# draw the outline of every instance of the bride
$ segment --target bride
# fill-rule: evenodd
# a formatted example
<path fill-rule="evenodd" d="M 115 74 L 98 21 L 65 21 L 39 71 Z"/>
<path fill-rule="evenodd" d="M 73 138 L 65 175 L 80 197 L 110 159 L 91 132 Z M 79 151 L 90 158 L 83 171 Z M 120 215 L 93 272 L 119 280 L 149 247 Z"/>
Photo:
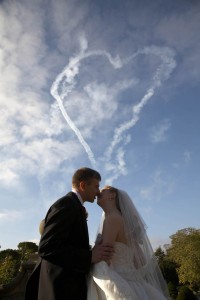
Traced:
<path fill-rule="evenodd" d="M 97 203 L 104 211 L 98 233 L 96 243 L 110 243 L 114 246 L 115 252 L 110 262 L 102 261 L 93 265 L 88 282 L 88 300 L 105 300 L 109 299 L 122 300 L 163 300 L 170 299 L 168 294 L 167 287 L 158 265 L 148 238 L 146 234 L 145 225 L 128 194 L 123 191 L 107 185 L 101 192 L 98 198 Z"/>

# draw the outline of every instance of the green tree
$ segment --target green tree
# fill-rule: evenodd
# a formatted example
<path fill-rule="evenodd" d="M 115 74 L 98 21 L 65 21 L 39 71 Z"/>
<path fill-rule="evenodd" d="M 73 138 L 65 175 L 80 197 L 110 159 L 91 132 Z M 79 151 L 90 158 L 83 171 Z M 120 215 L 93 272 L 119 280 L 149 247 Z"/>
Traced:
<path fill-rule="evenodd" d="M 177 288 L 177 286 L 172 282 L 168 282 L 168 288 L 170 296 L 172 299 L 176 299 L 178 293 Z"/>
<path fill-rule="evenodd" d="M 22 261 L 26 261 L 29 257 L 31 253 L 34 253 L 38 251 L 38 246 L 33 242 L 20 242 L 18 245 L 18 250 Z"/>
<path fill-rule="evenodd" d="M 159 265 L 163 263 L 164 260 L 166 255 L 165 254 L 165 253 L 162 249 L 161 247 L 158 247 L 155 251 L 154 253 L 157 259 Z"/>
<path fill-rule="evenodd" d="M 177 296 L 176 300 L 195 300 L 196 298 L 196 297 L 190 289 L 186 286 L 182 286 L 179 290 L 178 296 Z"/>
<path fill-rule="evenodd" d="M 5 284 L 9 282 L 16 276 L 19 269 L 20 263 L 20 256 L 18 250 L 8 249 L 0 251 L 0 282 L 1 284 Z"/>
<path fill-rule="evenodd" d="M 178 288 L 179 282 L 178 275 L 176 271 L 176 263 L 170 259 L 170 257 L 163 251 L 161 247 L 160 247 L 156 249 L 155 253 L 154 253 L 157 259 L 159 266 L 166 281 L 168 285 L 168 287 L 169 293 L 172 299 L 176 299 L 176 297 L 178 293 L 177 286 Z"/>
<path fill-rule="evenodd" d="M 8 249 L 0 251 L 0 262 L 2 262 L 6 257 L 10 256 L 14 259 L 18 260 L 20 257 L 18 250 Z"/>
<path fill-rule="evenodd" d="M 176 286 L 178 286 L 179 282 L 178 275 L 176 269 L 177 265 L 176 264 L 161 248 L 162 247 L 160 247 L 156 249 L 155 253 L 154 253 L 156 257 L 160 268 L 165 279 L 167 283 L 171 282 Z"/>
<path fill-rule="evenodd" d="M 24 261 L 28 259 L 30 254 L 33 253 L 37 252 L 38 248 L 38 247 L 35 243 L 31 242 L 22 242 L 18 244 L 18 250 L 8 249 L 0 251 L 0 284 L 6 284 L 16 277 L 21 265 L 22 261 Z"/>
<path fill-rule="evenodd" d="M 177 271 L 180 283 L 185 284 L 189 284 L 192 289 L 197 291 L 200 287 L 200 229 L 188 228 L 177 231 L 171 238 L 171 243 L 171 247 L 167 250 L 168 255 L 177 265 Z"/>

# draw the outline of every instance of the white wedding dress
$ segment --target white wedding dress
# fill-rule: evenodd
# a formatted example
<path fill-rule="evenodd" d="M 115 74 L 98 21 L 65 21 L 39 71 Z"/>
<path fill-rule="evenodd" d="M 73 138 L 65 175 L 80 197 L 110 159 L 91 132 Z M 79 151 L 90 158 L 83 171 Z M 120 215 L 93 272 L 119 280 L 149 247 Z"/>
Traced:
<path fill-rule="evenodd" d="M 152 273 L 151 262 L 139 269 L 135 268 L 133 260 L 133 253 L 131 249 L 127 245 L 120 242 L 116 242 L 114 247 L 115 249 L 115 253 L 112 259 L 111 265 L 109 266 L 103 261 L 93 265 L 88 282 L 88 300 L 156 300 L 166 300 L 167 298 L 156 288 L 156 284 L 151 284 L 146 281 L 145 277 L 149 279 L 150 275 L 151 277 L 150 269 Z M 153 256 L 152 260 L 156 258 Z"/>

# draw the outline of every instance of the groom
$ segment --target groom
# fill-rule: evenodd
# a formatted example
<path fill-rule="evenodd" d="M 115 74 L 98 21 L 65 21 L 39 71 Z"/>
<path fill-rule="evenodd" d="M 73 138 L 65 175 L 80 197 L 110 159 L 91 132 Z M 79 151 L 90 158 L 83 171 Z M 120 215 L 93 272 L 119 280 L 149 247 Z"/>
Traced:
<path fill-rule="evenodd" d="M 113 254 L 113 248 L 109 244 L 103 245 L 96 245 L 91 249 L 89 245 L 89 241 L 85 210 L 83 204 L 85 201 L 94 202 L 95 197 L 99 194 L 99 184 L 101 180 L 100 174 L 96 171 L 89 168 L 81 168 L 76 171 L 73 176 L 72 181 L 73 192 L 69 193 L 55 202 L 49 209 L 45 218 L 44 228 L 39 245 L 38 252 L 40 259 L 27 283 L 25 300 L 87 300 L 87 275 L 92 263 L 96 263 L 102 260 L 109 261 Z"/>

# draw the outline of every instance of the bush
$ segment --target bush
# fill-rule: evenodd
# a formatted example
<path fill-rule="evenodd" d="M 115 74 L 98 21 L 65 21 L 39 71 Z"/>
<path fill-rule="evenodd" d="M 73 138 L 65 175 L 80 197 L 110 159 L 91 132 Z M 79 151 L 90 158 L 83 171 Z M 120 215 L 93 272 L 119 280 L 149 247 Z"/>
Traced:
<path fill-rule="evenodd" d="M 177 300 L 196 300 L 196 297 L 190 289 L 186 286 L 182 286 L 179 290 L 178 295 L 176 299 Z"/>
<path fill-rule="evenodd" d="M 168 282 L 168 288 L 170 296 L 172 299 L 176 299 L 177 295 L 178 294 L 176 285 L 172 282 Z"/>

